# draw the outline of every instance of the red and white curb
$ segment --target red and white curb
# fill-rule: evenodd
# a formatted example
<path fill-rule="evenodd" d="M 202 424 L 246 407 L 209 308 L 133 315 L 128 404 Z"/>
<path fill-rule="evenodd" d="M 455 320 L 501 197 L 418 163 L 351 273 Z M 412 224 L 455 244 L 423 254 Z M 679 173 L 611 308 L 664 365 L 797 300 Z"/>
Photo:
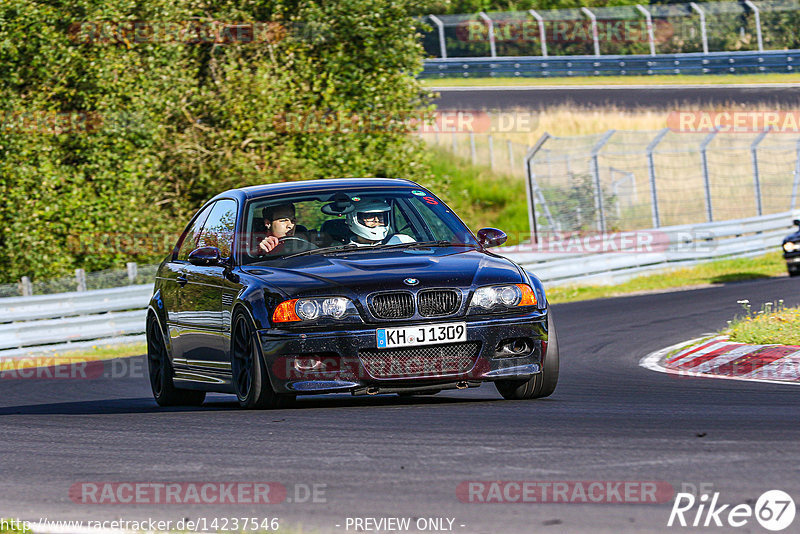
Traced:
<path fill-rule="evenodd" d="M 800 385 L 800 346 L 792 345 L 755 345 L 730 342 L 724 335 L 711 338 L 701 338 L 678 344 L 647 355 L 640 362 L 641 366 L 651 370 L 679 376 L 728 379 Z"/>

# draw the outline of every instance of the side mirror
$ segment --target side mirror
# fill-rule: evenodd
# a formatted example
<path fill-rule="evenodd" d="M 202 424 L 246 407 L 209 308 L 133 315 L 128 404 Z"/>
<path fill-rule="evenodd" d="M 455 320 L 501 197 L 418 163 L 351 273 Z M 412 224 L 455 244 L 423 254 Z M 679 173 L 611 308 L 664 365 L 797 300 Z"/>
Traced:
<path fill-rule="evenodd" d="M 795 219 L 794 221 L 793 219 L 793 224 L 797 226 L 800 226 L 800 219 Z"/>
<path fill-rule="evenodd" d="M 498 246 L 506 242 L 508 236 L 502 231 L 495 228 L 481 228 L 477 234 L 478 240 L 482 247 L 487 248 Z"/>
<path fill-rule="evenodd" d="M 188 260 L 192 265 L 201 266 L 211 266 L 222 265 L 223 262 L 220 256 L 220 250 L 216 247 L 202 247 L 192 251 L 188 256 Z"/>

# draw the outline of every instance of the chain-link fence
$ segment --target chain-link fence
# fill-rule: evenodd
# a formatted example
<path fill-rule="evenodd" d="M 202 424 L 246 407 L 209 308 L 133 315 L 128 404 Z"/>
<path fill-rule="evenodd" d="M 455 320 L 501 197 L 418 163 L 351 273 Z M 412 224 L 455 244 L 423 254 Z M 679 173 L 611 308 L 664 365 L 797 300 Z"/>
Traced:
<path fill-rule="evenodd" d="M 796 208 L 800 177 L 800 136 L 766 131 L 749 133 L 677 132 L 666 128 L 653 131 L 609 131 L 599 134 L 569 137 L 542 136 L 533 148 L 508 141 L 500 143 L 487 135 L 454 133 L 424 136 L 428 141 L 449 149 L 472 163 L 493 168 L 497 173 L 528 181 L 531 200 L 535 207 L 536 225 L 540 231 L 568 232 L 633 230 L 736 219 L 785 212 Z"/>
<path fill-rule="evenodd" d="M 430 29 L 423 33 L 423 45 L 428 56 L 442 58 L 475 57 L 594 55 L 661 54 L 725 51 L 800 49 L 800 0 L 744 0 L 740 2 L 717 2 L 600 7 L 572 9 L 514 11 L 451 15 L 430 15 L 424 18 Z"/>
<path fill-rule="evenodd" d="M 154 281 L 158 265 L 138 265 L 130 262 L 125 269 L 110 269 L 86 273 L 83 269 L 77 269 L 74 275 L 45 280 L 31 281 L 28 277 L 24 277 L 16 283 L 0 285 L 0 298 L 20 296 L 38 295 L 111 288 L 150 283 Z"/>

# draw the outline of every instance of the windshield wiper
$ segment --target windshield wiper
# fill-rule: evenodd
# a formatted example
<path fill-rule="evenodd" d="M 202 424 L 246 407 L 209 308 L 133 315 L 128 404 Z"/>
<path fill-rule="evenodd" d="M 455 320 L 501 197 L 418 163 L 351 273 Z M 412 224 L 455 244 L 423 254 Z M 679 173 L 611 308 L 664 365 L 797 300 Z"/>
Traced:
<path fill-rule="evenodd" d="M 438 247 L 463 246 L 477 248 L 477 245 L 464 243 L 456 243 L 446 240 L 439 240 L 437 241 L 427 241 L 403 243 L 399 243 L 383 245 L 377 245 L 372 248 L 383 250 L 401 248 L 419 248 Z"/>
<path fill-rule="evenodd" d="M 353 244 L 349 244 L 319 248 L 304 251 L 283 256 L 275 256 L 275 258 L 285 259 L 309 255 L 355 251 L 362 252 L 367 252 L 373 250 L 385 250 L 390 249 L 413 248 L 443 247 L 450 246 L 462 246 L 478 248 L 477 244 L 455 243 L 445 240 L 438 241 L 428 241 L 390 244 L 384 245 L 361 246 Z"/>
<path fill-rule="evenodd" d="M 342 251 L 349 251 L 357 249 L 362 248 L 354 244 L 344 244 L 346 245 L 333 246 L 325 247 L 314 249 L 304 251 L 283 256 L 276 256 L 285 259 L 307 255 L 320 254 Z"/>

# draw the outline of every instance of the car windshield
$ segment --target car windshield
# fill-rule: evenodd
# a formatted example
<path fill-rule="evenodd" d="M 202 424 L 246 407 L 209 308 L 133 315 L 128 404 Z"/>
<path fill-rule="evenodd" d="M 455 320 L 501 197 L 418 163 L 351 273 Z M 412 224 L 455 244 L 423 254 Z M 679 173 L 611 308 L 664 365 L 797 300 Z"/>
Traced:
<path fill-rule="evenodd" d="M 252 199 L 247 205 L 244 222 L 240 256 L 243 264 L 274 261 L 291 257 L 348 252 L 366 252 L 377 250 L 458 245 L 474 247 L 479 245 L 471 233 L 446 205 L 425 189 L 398 188 L 394 189 L 371 189 L 295 194 Z"/>

